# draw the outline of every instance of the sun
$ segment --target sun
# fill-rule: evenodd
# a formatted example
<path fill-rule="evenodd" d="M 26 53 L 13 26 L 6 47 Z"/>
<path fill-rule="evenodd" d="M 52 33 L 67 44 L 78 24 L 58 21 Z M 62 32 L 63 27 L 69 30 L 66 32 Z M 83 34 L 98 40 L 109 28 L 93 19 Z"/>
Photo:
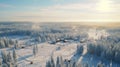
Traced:
<path fill-rule="evenodd" d="M 97 5 L 96 9 L 100 12 L 108 12 L 112 11 L 112 6 L 111 8 L 112 4 L 112 1 L 110 0 L 99 0 L 97 4 Z"/>

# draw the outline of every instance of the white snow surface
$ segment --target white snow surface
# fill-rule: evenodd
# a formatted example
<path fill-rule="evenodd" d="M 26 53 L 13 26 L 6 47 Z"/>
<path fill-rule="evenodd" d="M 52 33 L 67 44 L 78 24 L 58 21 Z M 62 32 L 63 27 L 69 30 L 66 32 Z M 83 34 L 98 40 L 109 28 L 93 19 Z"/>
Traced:
<path fill-rule="evenodd" d="M 42 44 L 38 44 L 38 46 L 39 50 L 38 48 L 38 54 L 35 56 L 33 56 L 32 51 L 32 46 L 24 48 L 24 49 L 17 50 L 18 57 L 18 61 L 19 67 L 41 67 L 39 66 L 44 67 L 45 67 L 46 60 L 47 62 L 49 60 L 51 55 L 52 55 L 52 53 L 55 60 L 57 56 L 62 56 L 64 60 L 65 59 L 70 59 L 75 51 L 76 49 L 77 44 L 72 43 L 74 44 L 67 43 L 65 44 L 60 43 L 62 44 L 59 44 L 53 45 L 46 43 L 40 43 Z M 61 49 L 57 50 L 58 46 L 60 48 Z M 31 60 L 33 63 L 34 64 L 30 64 Z"/>

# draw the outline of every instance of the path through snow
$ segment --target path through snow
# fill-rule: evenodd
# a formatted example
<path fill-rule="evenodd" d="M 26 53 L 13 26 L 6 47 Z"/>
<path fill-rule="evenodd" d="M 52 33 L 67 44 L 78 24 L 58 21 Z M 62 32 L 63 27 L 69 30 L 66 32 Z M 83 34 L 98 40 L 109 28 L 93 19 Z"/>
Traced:
<path fill-rule="evenodd" d="M 77 63 L 80 63 L 82 61 L 83 57 L 87 52 L 87 44 L 84 44 L 83 47 L 83 51 Z"/>

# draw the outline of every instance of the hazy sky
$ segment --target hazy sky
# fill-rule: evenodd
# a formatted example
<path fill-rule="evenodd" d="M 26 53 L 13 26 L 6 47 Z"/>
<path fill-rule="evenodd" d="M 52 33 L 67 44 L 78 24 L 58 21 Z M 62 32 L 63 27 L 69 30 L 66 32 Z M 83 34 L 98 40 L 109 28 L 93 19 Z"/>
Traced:
<path fill-rule="evenodd" d="M 107 21 L 105 22 L 114 21 L 120 21 L 120 0 L 0 0 L 0 21 L 26 21 L 43 22 L 64 22 L 69 21 L 73 22 L 86 21 L 93 21 L 98 22 Z"/>

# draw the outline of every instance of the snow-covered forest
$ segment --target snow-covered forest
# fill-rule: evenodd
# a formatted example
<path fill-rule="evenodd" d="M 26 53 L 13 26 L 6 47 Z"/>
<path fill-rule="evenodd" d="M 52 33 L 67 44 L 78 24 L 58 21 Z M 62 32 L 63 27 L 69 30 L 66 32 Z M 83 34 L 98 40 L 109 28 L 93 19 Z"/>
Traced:
<path fill-rule="evenodd" d="M 0 66 L 3 67 L 120 67 L 120 27 L 114 27 L 96 26 L 92 27 L 94 26 L 76 24 L 56 23 L 33 23 L 27 22 L 21 23 L 17 22 L 1 22 L 0 25 Z"/>

